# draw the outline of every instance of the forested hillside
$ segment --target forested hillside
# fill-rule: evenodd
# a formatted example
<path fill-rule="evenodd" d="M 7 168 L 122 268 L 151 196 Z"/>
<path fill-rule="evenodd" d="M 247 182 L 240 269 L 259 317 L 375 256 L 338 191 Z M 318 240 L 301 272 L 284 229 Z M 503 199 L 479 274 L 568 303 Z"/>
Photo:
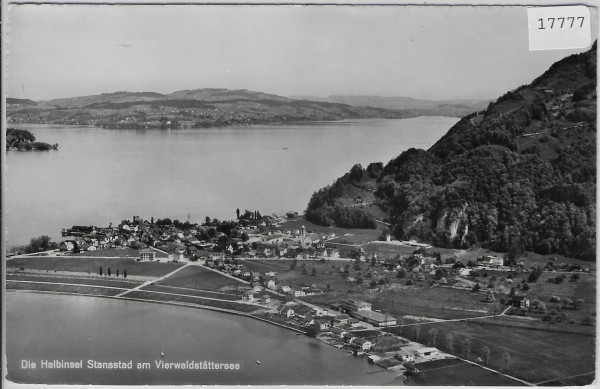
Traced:
<path fill-rule="evenodd" d="M 58 150 L 58 144 L 51 145 L 44 142 L 36 142 L 35 136 L 30 132 L 26 130 L 10 128 L 7 128 L 6 133 L 6 149 L 14 151 L 35 151 Z"/>
<path fill-rule="evenodd" d="M 487 109 L 464 117 L 428 150 L 411 149 L 404 152 L 377 172 L 370 166 L 370 174 L 376 188 L 374 201 L 392 225 L 392 234 L 401 239 L 417 239 L 445 247 L 467 247 L 479 243 L 494 250 L 506 251 L 510 248 L 535 251 L 544 254 L 557 253 L 589 260 L 595 259 L 596 161 L 596 44 L 587 52 L 570 56 L 552 65 L 549 70 L 532 82 L 507 93 L 489 105 Z M 345 189 L 349 185 L 365 187 L 365 178 L 356 172 L 355 165 L 353 182 L 350 174 L 314 194 L 307 209 L 307 218 L 316 222 L 330 221 L 335 225 L 335 209 L 340 207 Z"/>

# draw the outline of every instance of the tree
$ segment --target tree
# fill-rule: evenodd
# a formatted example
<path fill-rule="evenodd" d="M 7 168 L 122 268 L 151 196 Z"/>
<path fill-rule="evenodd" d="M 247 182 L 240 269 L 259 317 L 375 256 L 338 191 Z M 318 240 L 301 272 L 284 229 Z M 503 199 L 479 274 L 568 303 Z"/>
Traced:
<path fill-rule="evenodd" d="M 577 282 L 580 278 L 579 274 L 576 274 L 576 273 L 572 275 L 570 279 L 570 282 Z"/>
<path fill-rule="evenodd" d="M 108 267 L 107 274 L 109 276 L 111 276 L 111 271 L 110 267 Z"/>
<path fill-rule="evenodd" d="M 434 278 L 439 280 L 440 279 L 444 277 L 446 275 L 443 269 L 441 268 L 437 268 L 439 269 L 436 269 Z"/>
<path fill-rule="evenodd" d="M 290 265 L 290 270 L 295 270 L 297 266 L 297 260 L 295 259 L 294 258 Z"/>
<path fill-rule="evenodd" d="M 99 275 L 103 275 L 103 270 L 101 265 L 99 268 Z"/>
<path fill-rule="evenodd" d="M 357 271 L 361 270 L 362 268 L 360 257 L 359 257 L 355 259 L 354 269 Z"/>
<path fill-rule="evenodd" d="M 312 276 L 316 276 L 317 275 L 317 271 L 316 268 L 313 267 L 311 273 Z"/>
<path fill-rule="evenodd" d="M 479 284 L 480 283 L 477 283 L 473 286 L 472 291 L 475 292 L 476 292 L 480 290 L 481 288 Z"/>
<path fill-rule="evenodd" d="M 318 323 L 316 322 L 314 322 L 314 323 L 308 326 L 306 332 L 307 335 L 312 337 L 316 337 L 319 333 L 320 331 L 320 327 Z"/>
<path fill-rule="evenodd" d="M 465 338 L 463 341 L 462 346 L 463 352 L 465 356 L 465 359 L 468 359 L 471 351 L 472 342 L 471 341 L 469 338 Z"/>
<path fill-rule="evenodd" d="M 119 269 L 117 269 L 116 272 L 116 277 L 119 277 Z"/>
<path fill-rule="evenodd" d="M 428 331 L 429 337 L 429 345 L 433 347 L 435 347 L 437 338 L 438 331 L 437 328 L 433 327 Z"/>
<path fill-rule="evenodd" d="M 421 326 L 420 325 L 416 325 L 415 324 L 414 329 L 415 340 L 418 341 L 421 330 Z"/>
<path fill-rule="evenodd" d="M 452 332 L 448 332 L 446 335 L 446 345 L 448 349 L 448 350 L 451 354 L 453 352 L 454 344 L 454 336 Z"/>
<path fill-rule="evenodd" d="M 487 368 L 488 364 L 491 354 L 491 350 L 490 349 L 486 344 L 483 348 L 484 363 Z"/>
<path fill-rule="evenodd" d="M 32 238 L 29 245 L 25 247 L 25 253 L 32 253 L 44 251 L 57 248 L 59 246 L 55 242 L 51 242 L 51 238 L 47 235 L 43 235 L 36 238 Z"/>
<path fill-rule="evenodd" d="M 584 304 L 584 300 L 582 299 L 578 299 L 574 301 L 573 304 L 574 309 L 578 310 L 582 308 L 583 308 Z"/>
<path fill-rule="evenodd" d="M 301 273 L 304 275 L 306 275 L 308 272 L 306 265 L 306 263 L 303 263 L 301 267 Z"/>
<path fill-rule="evenodd" d="M 123 272 L 123 277 L 126 278 L 127 278 L 127 272 L 125 269 Z"/>
<path fill-rule="evenodd" d="M 512 357 L 511 356 L 508 352 L 509 351 L 504 351 L 502 354 L 502 359 L 505 369 L 506 372 L 508 372 L 510 364 L 511 364 Z"/>
<path fill-rule="evenodd" d="M 240 217 L 240 211 L 238 207 L 236 210 L 237 219 L 241 218 Z"/>

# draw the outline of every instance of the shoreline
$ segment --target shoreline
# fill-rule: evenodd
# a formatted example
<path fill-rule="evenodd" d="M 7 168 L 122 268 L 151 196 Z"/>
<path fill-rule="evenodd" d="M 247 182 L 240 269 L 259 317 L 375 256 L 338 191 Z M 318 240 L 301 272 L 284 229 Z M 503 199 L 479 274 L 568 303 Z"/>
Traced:
<path fill-rule="evenodd" d="M 351 118 L 335 120 L 301 121 L 271 122 L 260 123 L 220 125 L 205 127 L 178 127 L 174 128 L 168 127 L 164 128 L 158 127 L 152 127 L 148 128 L 142 127 L 105 127 L 88 124 L 72 124 L 50 123 L 28 123 L 22 122 L 9 124 L 16 126 L 45 126 L 83 128 L 111 130 L 119 130 L 134 131 L 138 130 L 151 131 L 196 130 L 210 130 L 231 128 L 232 129 L 246 128 L 260 126 L 289 126 L 332 125 L 348 123 L 353 123 L 359 121 L 401 120 L 406 120 L 426 118 L 438 118 L 455 119 L 458 121 L 460 117 L 451 116 L 429 115 L 420 115 L 401 118 L 385 118 L 381 117 L 363 118 Z"/>
<path fill-rule="evenodd" d="M 233 310 L 199 304 L 173 301 L 166 301 L 126 297 L 122 297 L 101 295 L 55 291 L 29 290 L 25 289 L 6 289 L 6 292 L 41 294 L 50 294 L 72 296 L 88 297 L 117 300 L 141 302 L 144 303 L 159 304 L 199 309 L 231 314 L 259 320 L 271 324 L 293 331 L 299 334 L 306 334 L 306 332 L 251 314 Z"/>

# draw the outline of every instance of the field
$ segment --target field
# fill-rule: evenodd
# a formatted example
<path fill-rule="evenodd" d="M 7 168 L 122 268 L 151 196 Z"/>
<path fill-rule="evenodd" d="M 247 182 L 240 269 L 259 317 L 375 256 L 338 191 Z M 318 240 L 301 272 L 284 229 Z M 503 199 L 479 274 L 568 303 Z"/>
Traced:
<path fill-rule="evenodd" d="M 456 321 L 391 328 L 389 331 L 413 340 L 434 345 L 444 351 L 465 357 L 464 346 L 467 339 L 470 344 L 469 360 L 484 359 L 483 347 L 488 346 L 490 351 L 489 367 L 509 374 L 533 383 L 543 382 L 569 376 L 593 372 L 595 367 L 595 339 L 593 335 L 571 334 L 550 331 L 498 326 L 491 326 L 469 321 Z M 505 351 L 510 355 L 508 370 L 503 355 Z M 447 333 L 452 333 L 453 341 L 452 346 L 448 346 Z M 434 336 L 435 342 L 431 342 L 432 335 L 429 331 L 433 328 L 437 329 L 437 335 Z"/>
<path fill-rule="evenodd" d="M 459 386 L 522 386 L 520 382 L 457 359 L 445 359 L 417 364 L 415 366 L 420 372 L 409 376 L 407 384 L 412 385 L 446 386 L 446 385 Z"/>
<path fill-rule="evenodd" d="M 271 260 L 246 260 L 243 264 L 248 270 L 256 272 L 263 272 L 272 271 L 276 272 L 275 277 L 279 285 L 302 286 L 307 286 L 314 285 L 324 290 L 345 290 L 355 287 L 355 283 L 349 282 L 343 279 L 338 271 L 340 267 L 350 263 L 350 261 L 329 261 L 307 260 L 300 260 L 296 261 L 296 267 L 293 271 L 290 267 L 294 261 L 287 260 L 283 261 Z M 302 270 L 303 266 L 306 266 L 306 275 Z M 315 275 L 313 275 L 313 269 L 315 269 Z"/>
<path fill-rule="evenodd" d="M 114 296 L 122 292 L 127 289 L 114 289 L 80 285 L 41 284 L 14 282 L 7 279 L 6 284 L 7 290 L 25 290 L 42 291 L 58 293 L 87 294 L 101 296 Z"/>
<path fill-rule="evenodd" d="M 204 268 L 199 266 L 188 266 L 188 267 L 157 283 L 160 285 L 197 289 L 214 290 L 218 291 L 226 287 L 230 288 L 235 286 L 242 287 L 247 285 L 240 282 L 213 271 Z"/>
<path fill-rule="evenodd" d="M 317 225 L 304 219 L 299 219 L 295 220 L 288 220 L 282 223 L 281 229 L 288 230 L 299 230 L 305 225 L 307 232 L 313 232 L 319 234 L 325 234 L 329 235 L 335 232 L 337 238 L 331 242 L 338 243 L 357 244 L 377 240 L 381 233 L 381 229 L 347 229 L 336 227 L 325 227 Z"/>
<path fill-rule="evenodd" d="M 167 295 L 145 291 L 135 291 L 126 295 L 125 297 L 146 300 L 152 300 L 170 302 L 177 302 L 197 304 L 202 305 L 238 311 L 241 312 L 253 312 L 260 308 L 256 306 L 228 301 L 220 301 L 204 299 L 200 297 L 177 296 L 173 295 Z"/>
<path fill-rule="evenodd" d="M 241 296 L 240 294 L 209 291 L 186 288 L 167 286 L 161 285 L 151 284 L 146 286 L 141 290 L 150 291 L 156 291 L 166 293 L 179 294 L 186 295 L 219 299 L 232 301 L 236 301 L 240 300 Z"/>
<path fill-rule="evenodd" d="M 59 271 L 79 272 L 93 274 L 98 274 L 100 266 L 105 273 L 110 266 L 113 273 L 118 269 L 121 273 L 126 269 L 128 276 L 134 276 L 157 277 L 167 274 L 184 264 L 178 263 L 139 262 L 133 259 L 125 258 L 101 258 L 89 257 L 91 258 L 52 257 L 46 257 L 23 257 L 10 259 L 6 261 L 6 266 L 7 270 L 13 268 L 23 268 L 26 270 L 35 269 L 33 270 Z"/>
<path fill-rule="evenodd" d="M 443 319 L 453 319 L 471 317 L 476 317 L 494 314 L 496 308 L 496 304 L 483 303 L 484 295 L 468 291 L 442 287 L 431 288 L 425 287 L 386 291 L 378 294 L 372 299 L 373 308 L 399 316 L 409 315 L 418 316 L 431 317 Z"/>
<path fill-rule="evenodd" d="M 86 277 L 73 277 L 55 276 L 53 272 L 48 275 L 42 274 L 6 274 L 7 280 L 26 281 L 58 283 L 79 284 L 83 284 L 100 286 L 119 287 L 129 289 L 141 284 L 141 282 L 120 278 L 104 276 Z"/>

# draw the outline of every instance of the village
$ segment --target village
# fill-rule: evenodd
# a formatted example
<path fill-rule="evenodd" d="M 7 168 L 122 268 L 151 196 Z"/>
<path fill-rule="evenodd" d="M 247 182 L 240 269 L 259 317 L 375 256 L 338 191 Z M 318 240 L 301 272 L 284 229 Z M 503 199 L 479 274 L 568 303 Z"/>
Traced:
<path fill-rule="evenodd" d="M 561 272 L 549 283 L 560 283 L 571 272 L 570 282 L 577 282 L 579 275 L 595 271 L 588 266 L 560 263 L 553 258 L 542 268 L 508 256 L 488 255 L 442 257 L 439 249 L 418 242 L 392 240 L 389 234 L 371 235 L 376 240 L 352 241 L 351 233 L 329 230 L 318 230 L 293 211 L 284 216 L 274 215 L 262 216 L 259 211 L 238 211 L 236 220 L 221 221 L 207 217 L 202 224 L 166 219 L 146 220 L 137 216 L 108 227 L 76 226 L 61 231 L 66 240 L 59 243 L 58 249 L 35 255 L 43 257 L 78 258 L 125 257 L 139 264 L 161 263 L 194 268 L 205 273 L 195 273 L 172 284 L 171 288 L 149 285 L 156 281 L 146 281 L 143 289 L 133 293 L 164 293 L 160 298 L 193 300 L 207 297 L 209 306 L 222 304 L 233 312 L 252 311 L 253 317 L 315 337 L 325 343 L 357 356 L 362 356 L 385 369 L 413 373 L 430 363 L 453 363 L 466 345 L 454 348 L 447 338 L 442 349 L 434 346 L 443 342 L 433 328 L 419 339 L 420 329 L 434 323 L 440 325 L 457 320 L 518 320 L 550 326 L 576 322 L 565 315 L 566 310 L 577 310 L 572 314 L 586 326 L 586 317 L 579 316 L 589 302 L 551 296 L 547 302 L 528 297 L 529 287 L 542 272 Z M 454 294 L 453 302 L 441 303 L 441 311 L 431 305 L 426 311 L 409 303 L 407 307 L 395 293 L 403 293 L 407 301 L 411 301 L 410 293 L 416 292 L 442 300 L 440 296 Z M 100 267 L 99 276 L 119 279 L 118 271 Z M 462 358 L 470 363 L 484 363 L 485 352 L 475 359 L 469 357 L 469 350 Z M 206 283 L 207 276 L 218 274 L 228 282 Z M 207 295 L 209 288 L 220 295 Z M 129 279 L 135 279 L 134 272 L 130 270 Z M 120 277 L 127 277 L 127 269 Z"/>

